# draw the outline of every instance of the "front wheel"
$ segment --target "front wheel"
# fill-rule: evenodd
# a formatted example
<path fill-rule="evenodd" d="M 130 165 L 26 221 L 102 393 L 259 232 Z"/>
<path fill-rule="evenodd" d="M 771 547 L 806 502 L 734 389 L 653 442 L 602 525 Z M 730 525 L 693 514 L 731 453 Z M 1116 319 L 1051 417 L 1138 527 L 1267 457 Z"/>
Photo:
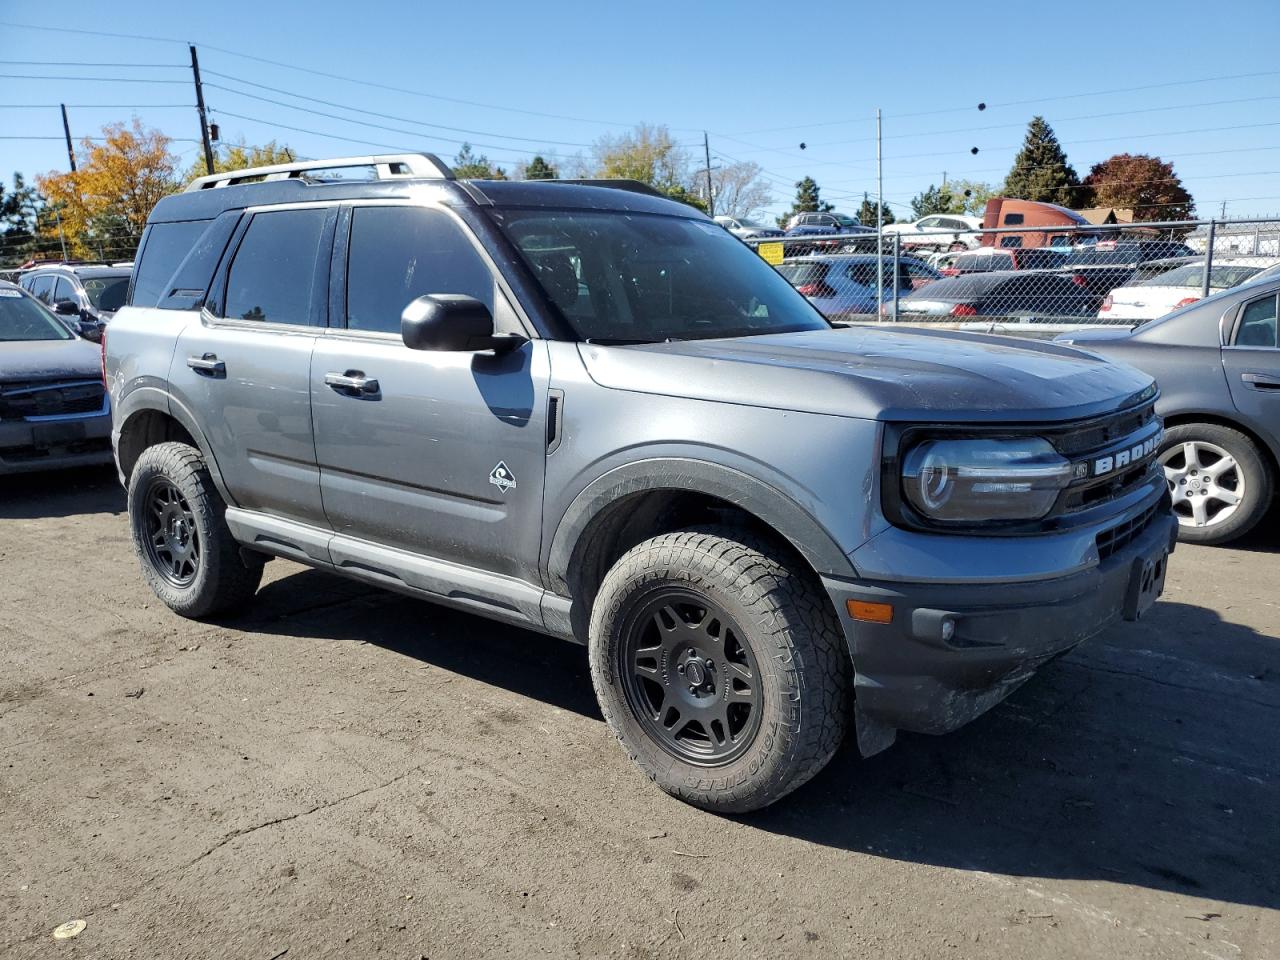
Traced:
<path fill-rule="evenodd" d="M 851 661 L 829 600 L 799 560 L 786 549 L 742 529 L 708 526 L 661 535 L 633 547 L 607 574 L 594 604 L 589 641 L 592 680 L 605 718 L 628 754 L 663 790 L 694 805 L 717 812 L 734 813 L 762 809 L 803 784 L 828 762 L 843 740 Z"/>
<path fill-rule="evenodd" d="M 1270 506 L 1273 492 L 1273 478 L 1266 462 L 1253 442 L 1239 431 L 1219 424 L 1197 423 L 1179 425 L 1168 429 L 1158 458 L 1168 484 L 1179 524 L 1179 540 L 1210 545 L 1225 543 L 1244 535 L 1260 521 Z"/>
<path fill-rule="evenodd" d="M 225 507 L 198 449 L 184 443 L 166 442 L 147 448 L 138 459 L 129 478 L 128 505 L 131 532 L 145 579 L 159 598 L 174 611 L 188 618 L 203 618 L 240 605 L 254 595 L 263 573 L 263 560 L 244 556 L 224 520 Z"/>

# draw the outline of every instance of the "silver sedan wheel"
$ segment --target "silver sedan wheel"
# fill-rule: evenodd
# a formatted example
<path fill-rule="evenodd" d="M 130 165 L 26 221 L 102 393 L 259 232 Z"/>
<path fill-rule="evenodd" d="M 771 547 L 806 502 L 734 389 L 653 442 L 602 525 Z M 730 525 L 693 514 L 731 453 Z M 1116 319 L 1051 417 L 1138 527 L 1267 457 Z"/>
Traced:
<path fill-rule="evenodd" d="M 1222 523 L 1238 509 L 1246 494 L 1245 478 L 1234 457 L 1225 448 L 1203 441 L 1188 441 L 1162 452 L 1159 458 L 1171 493 L 1174 511 L 1181 526 L 1208 527 Z"/>

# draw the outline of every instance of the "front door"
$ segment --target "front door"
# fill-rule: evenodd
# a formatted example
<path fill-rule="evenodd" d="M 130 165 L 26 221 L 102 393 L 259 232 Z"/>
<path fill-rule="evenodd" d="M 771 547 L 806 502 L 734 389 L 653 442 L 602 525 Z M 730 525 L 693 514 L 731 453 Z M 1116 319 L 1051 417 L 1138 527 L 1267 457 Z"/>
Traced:
<path fill-rule="evenodd" d="M 325 526 L 312 434 L 309 381 L 312 351 L 323 316 L 332 228 L 338 210 L 312 207 L 255 213 L 242 233 L 228 268 L 225 264 L 199 323 L 192 323 L 180 334 L 169 377 L 176 400 L 198 414 L 230 496 L 242 508 Z"/>
<path fill-rule="evenodd" d="M 420 295 L 442 293 L 470 294 L 490 306 L 500 332 L 524 332 L 469 231 L 444 209 L 375 203 L 347 208 L 338 224 L 331 329 L 318 339 L 312 361 L 311 394 L 322 495 L 326 514 L 336 533 L 425 556 L 537 583 L 546 441 L 546 415 L 549 366 L 544 342 L 534 340 L 507 354 L 410 350 L 400 338 L 400 315 L 407 304 Z"/>

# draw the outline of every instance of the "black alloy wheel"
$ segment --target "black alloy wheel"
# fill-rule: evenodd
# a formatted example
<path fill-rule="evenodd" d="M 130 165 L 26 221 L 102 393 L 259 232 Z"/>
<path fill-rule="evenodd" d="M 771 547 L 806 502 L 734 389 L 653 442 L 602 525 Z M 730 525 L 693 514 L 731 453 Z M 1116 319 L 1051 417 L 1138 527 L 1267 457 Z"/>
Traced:
<path fill-rule="evenodd" d="M 188 502 L 176 485 L 165 477 L 156 477 L 147 492 L 145 499 L 145 546 L 148 559 L 158 574 L 175 587 L 187 587 L 194 581 L 199 571 L 201 547 L 196 520 Z"/>
<path fill-rule="evenodd" d="M 639 606 L 625 622 L 622 671 L 625 695 L 636 719 L 654 742 L 681 761 L 700 766 L 718 766 L 732 762 L 750 747 L 760 727 L 762 711 L 761 675 L 743 631 L 723 609 L 691 590 L 669 587 Z"/>

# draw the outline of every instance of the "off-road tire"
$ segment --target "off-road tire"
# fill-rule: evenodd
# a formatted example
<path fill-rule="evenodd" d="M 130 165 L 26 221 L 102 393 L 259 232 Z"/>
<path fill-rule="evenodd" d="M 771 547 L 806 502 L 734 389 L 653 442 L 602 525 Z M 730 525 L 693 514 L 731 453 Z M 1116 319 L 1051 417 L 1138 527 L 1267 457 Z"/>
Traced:
<path fill-rule="evenodd" d="M 1244 497 L 1233 513 L 1220 522 L 1197 528 L 1179 522 L 1178 535 L 1179 541 L 1207 545 L 1224 544 L 1249 532 L 1267 513 L 1273 503 L 1275 480 L 1271 466 L 1257 446 L 1248 436 L 1233 428 L 1213 423 L 1188 423 L 1171 427 L 1166 431 L 1159 455 L 1190 441 L 1208 443 L 1227 451 L 1235 461 L 1244 482 Z"/>
<path fill-rule="evenodd" d="M 200 452 L 190 445 L 178 442 L 165 442 L 146 448 L 137 461 L 128 482 L 128 510 L 133 541 L 145 579 L 156 595 L 174 612 L 192 619 L 206 618 L 240 605 L 254 596 L 262 576 L 264 561 L 243 553 L 232 537 L 224 518 L 226 506 L 213 483 Z M 190 509 L 200 546 L 199 560 L 190 583 L 180 586 L 169 581 L 152 560 L 146 544 L 147 533 L 144 513 L 149 492 L 156 483 L 166 481 L 176 487 Z"/>
<path fill-rule="evenodd" d="M 828 598 L 802 560 L 789 549 L 743 528 L 711 525 L 661 535 L 634 546 L 607 572 L 593 606 L 589 638 L 589 655 L 592 680 L 604 717 L 627 753 L 662 790 L 693 805 L 720 813 L 741 813 L 764 808 L 799 787 L 824 767 L 841 745 L 848 717 L 851 665 L 845 640 Z M 622 649 L 628 613 L 670 587 L 693 592 L 718 606 L 744 630 L 760 673 L 761 724 L 743 753 L 718 767 L 691 763 L 672 754 L 644 729 L 629 703 L 624 686 Z"/>

